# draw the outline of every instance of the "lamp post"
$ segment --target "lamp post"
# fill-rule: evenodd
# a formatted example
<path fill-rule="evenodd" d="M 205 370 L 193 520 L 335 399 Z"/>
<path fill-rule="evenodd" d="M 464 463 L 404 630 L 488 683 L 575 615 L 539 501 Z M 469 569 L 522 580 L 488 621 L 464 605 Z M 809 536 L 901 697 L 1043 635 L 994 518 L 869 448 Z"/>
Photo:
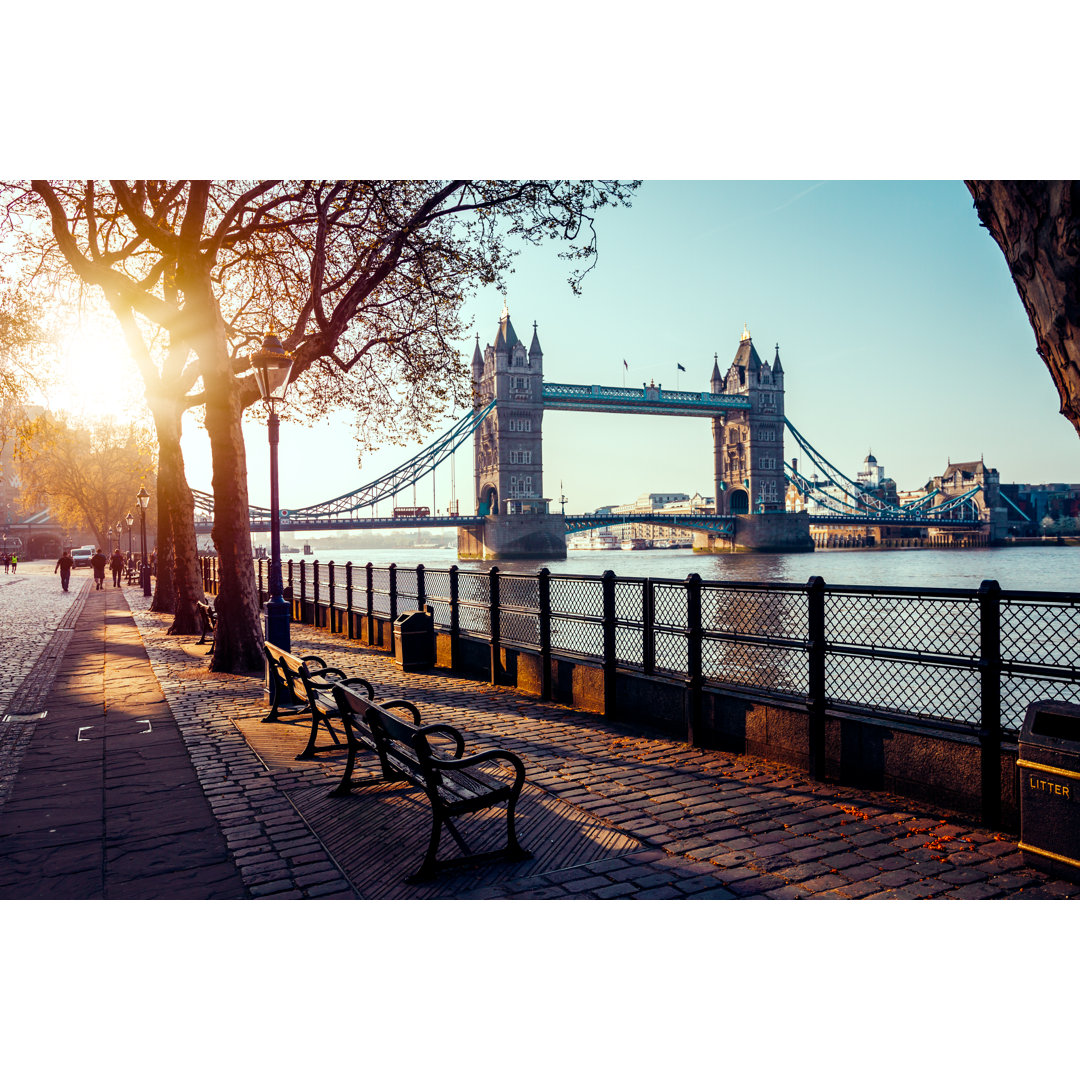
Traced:
<path fill-rule="evenodd" d="M 284 401 L 292 367 L 292 356 L 285 349 L 276 334 L 266 334 L 261 349 L 252 355 L 251 359 L 261 396 L 268 407 L 268 432 L 270 459 L 271 545 L 268 588 L 269 597 L 265 606 L 265 639 L 287 651 L 291 650 L 290 622 L 291 616 L 290 605 L 284 600 L 281 558 L 278 462 L 279 420 L 274 406 Z"/>
<path fill-rule="evenodd" d="M 126 522 L 128 529 L 129 536 L 128 553 L 129 561 L 132 554 L 132 528 L 134 520 L 132 514 L 129 512 L 126 516 Z"/>
<path fill-rule="evenodd" d="M 145 512 L 151 497 L 142 485 L 136 497 L 140 509 L 141 519 L 141 550 L 140 579 L 143 589 L 143 595 L 147 597 L 151 596 L 150 581 L 150 568 L 147 560 L 146 549 L 147 545 L 146 540 Z"/>

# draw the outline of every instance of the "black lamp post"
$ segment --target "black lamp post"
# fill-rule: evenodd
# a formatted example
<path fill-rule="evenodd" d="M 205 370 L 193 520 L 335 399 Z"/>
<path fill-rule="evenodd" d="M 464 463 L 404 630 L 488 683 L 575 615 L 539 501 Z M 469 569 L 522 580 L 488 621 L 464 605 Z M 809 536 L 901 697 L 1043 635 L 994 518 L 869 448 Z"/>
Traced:
<path fill-rule="evenodd" d="M 141 512 L 141 550 L 140 579 L 143 589 L 143 595 L 147 597 L 151 596 L 150 581 L 150 570 L 147 558 L 146 549 L 147 545 L 146 538 L 145 513 L 151 497 L 142 485 L 136 497 Z"/>
<path fill-rule="evenodd" d="M 126 516 L 126 523 L 128 527 L 129 536 L 128 553 L 129 561 L 132 554 L 132 528 L 134 520 L 132 514 L 129 512 Z"/>
<path fill-rule="evenodd" d="M 291 609 L 283 596 L 278 475 L 278 461 L 279 421 L 274 405 L 283 402 L 292 369 L 292 356 L 285 350 L 277 335 L 267 333 L 261 349 L 250 357 L 261 395 L 269 410 L 268 431 L 270 457 L 271 545 L 268 588 L 269 597 L 265 607 L 265 639 L 287 651 L 291 651 Z"/>

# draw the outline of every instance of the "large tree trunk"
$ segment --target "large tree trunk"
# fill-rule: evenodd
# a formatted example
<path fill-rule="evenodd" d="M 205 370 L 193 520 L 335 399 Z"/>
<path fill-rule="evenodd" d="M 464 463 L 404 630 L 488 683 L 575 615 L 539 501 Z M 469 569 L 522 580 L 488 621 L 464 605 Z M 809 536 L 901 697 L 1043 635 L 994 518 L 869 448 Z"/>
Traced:
<path fill-rule="evenodd" d="M 150 611 L 170 614 L 174 612 L 175 604 L 175 590 L 173 572 L 174 551 L 173 538 L 173 514 L 168 490 L 159 470 L 156 488 L 157 510 L 156 548 L 157 552 L 155 582 Z"/>
<path fill-rule="evenodd" d="M 168 558 L 163 572 L 162 546 L 159 541 L 158 580 L 152 610 L 174 613 L 174 620 L 168 632 L 172 634 L 191 634 L 200 632 L 201 626 L 196 613 L 196 604 L 204 600 L 202 577 L 198 561 L 196 535 L 194 529 L 194 500 L 186 478 L 180 440 L 182 408 L 173 402 L 163 402 L 155 409 L 154 416 L 159 446 L 158 492 L 160 534 L 168 537 Z"/>
<path fill-rule="evenodd" d="M 1061 412 L 1080 434 L 1080 181 L 966 181 L 981 221 L 1002 250 L 1035 334 L 1038 352 L 1050 372 L 1061 399 Z"/>
<path fill-rule="evenodd" d="M 262 670 L 263 659 L 258 597 L 249 525 L 246 454 L 243 438 L 238 383 L 232 371 L 224 328 L 207 274 L 199 276 L 197 292 L 194 283 L 185 283 L 186 311 L 196 315 L 200 332 L 195 341 L 206 394 L 205 424 L 211 444 L 214 521 L 212 535 L 219 561 L 220 585 L 216 603 L 217 627 L 211 670 L 226 672 L 252 672 Z"/>

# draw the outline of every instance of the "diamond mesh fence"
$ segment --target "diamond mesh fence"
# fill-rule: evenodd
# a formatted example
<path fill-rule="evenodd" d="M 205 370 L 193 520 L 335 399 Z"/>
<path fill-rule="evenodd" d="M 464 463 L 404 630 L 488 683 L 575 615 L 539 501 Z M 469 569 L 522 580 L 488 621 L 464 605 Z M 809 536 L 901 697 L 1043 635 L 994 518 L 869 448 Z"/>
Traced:
<path fill-rule="evenodd" d="M 943 719 L 978 725 L 981 715 L 981 691 L 979 673 L 976 669 L 934 664 L 882 656 L 867 657 L 832 653 L 826 657 L 826 695 L 833 703 L 857 706 L 864 709 Z"/>
<path fill-rule="evenodd" d="M 1055 602 L 1014 599 L 1005 596 L 1001 606 L 1001 652 L 1004 661 L 1066 667 L 1074 669 L 1080 668 L 1080 602 L 1065 600 Z"/>
<path fill-rule="evenodd" d="M 1076 675 L 1057 678 L 1006 673 L 1001 680 L 1001 724 L 1004 731 L 1020 732 L 1028 705 L 1042 699 L 1050 699 L 1080 705 L 1080 683 L 1076 679 Z"/>
<path fill-rule="evenodd" d="M 853 594 L 829 588 L 825 601 L 825 635 L 831 645 L 870 646 L 883 649 L 970 658 L 976 658 L 980 651 L 980 612 L 977 598 L 951 598 L 927 596 Z"/>
<path fill-rule="evenodd" d="M 768 687 L 783 695 L 804 697 L 809 691 L 809 660 L 807 652 L 802 648 L 762 645 L 744 641 L 730 641 L 705 637 L 702 647 L 702 660 L 703 674 L 706 681 L 760 688 Z"/>
<path fill-rule="evenodd" d="M 451 624 L 450 593 L 450 570 L 427 570 L 426 577 L 427 601 L 433 612 L 433 619 L 437 627 L 449 628 Z"/>
<path fill-rule="evenodd" d="M 808 599 L 805 592 L 769 591 L 734 587 L 703 582 L 702 595 L 702 625 L 706 632 L 710 631 L 769 638 L 794 639 L 804 641 L 809 637 L 808 618 Z"/>

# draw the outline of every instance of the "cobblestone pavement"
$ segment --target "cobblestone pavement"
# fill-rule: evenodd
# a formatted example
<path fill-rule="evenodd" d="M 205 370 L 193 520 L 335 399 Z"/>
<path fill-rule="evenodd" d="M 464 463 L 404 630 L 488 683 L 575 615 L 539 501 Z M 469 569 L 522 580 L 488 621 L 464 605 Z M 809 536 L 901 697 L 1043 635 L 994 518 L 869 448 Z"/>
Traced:
<path fill-rule="evenodd" d="M 463 731 L 472 751 L 497 746 L 517 752 L 526 762 L 528 782 L 642 842 L 638 849 L 616 857 L 496 883 L 457 874 L 458 898 L 808 899 L 1067 898 L 1080 894 L 1080 888 L 1025 868 L 1014 837 L 996 834 L 897 797 L 812 781 L 797 770 L 751 758 L 688 747 L 672 739 L 648 737 L 575 711 L 541 702 L 510 689 L 430 673 L 404 674 L 388 656 L 311 627 L 295 625 L 292 646 L 372 681 L 380 697 L 399 696 L 418 702 L 425 720 L 449 722 Z M 327 784 L 336 769 L 332 764 L 266 767 L 250 751 L 239 729 L 266 713 L 260 685 L 252 678 L 207 673 L 204 650 L 165 636 L 166 620 L 147 611 L 142 594 L 126 592 L 155 670 L 234 857 L 253 896 L 298 897 L 357 895 L 334 860 L 334 840 L 318 841 L 296 808 L 299 788 Z"/>
<path fill-rule="evenodd" d="M 84 587 L 91 581 L 89 569 L 73 572 L 68 592 L 62 592 L 59 576 L 52 573 L 54 563 L 22 563 L 15 574 L 0 574 L 0 703 L 0 716 L 8 712 L 15 692 L 23 682 L 80 596 Z"/>
<path fill-rule="evenodd" d="M 7 779 L 0 815 L 0 897 L 7 899 L 239 899 L 248 896 L 153 673 L 122 593 L 112 587 L 102 590 L 86 589 L 64 619 L 72 625 L 59 627 L 13 698 L 23 710 L 32 704 L 35 713 L 6 713 L 2 730 L 22 729 L 17 747 L 4 746 L 2 773 Z"/>

